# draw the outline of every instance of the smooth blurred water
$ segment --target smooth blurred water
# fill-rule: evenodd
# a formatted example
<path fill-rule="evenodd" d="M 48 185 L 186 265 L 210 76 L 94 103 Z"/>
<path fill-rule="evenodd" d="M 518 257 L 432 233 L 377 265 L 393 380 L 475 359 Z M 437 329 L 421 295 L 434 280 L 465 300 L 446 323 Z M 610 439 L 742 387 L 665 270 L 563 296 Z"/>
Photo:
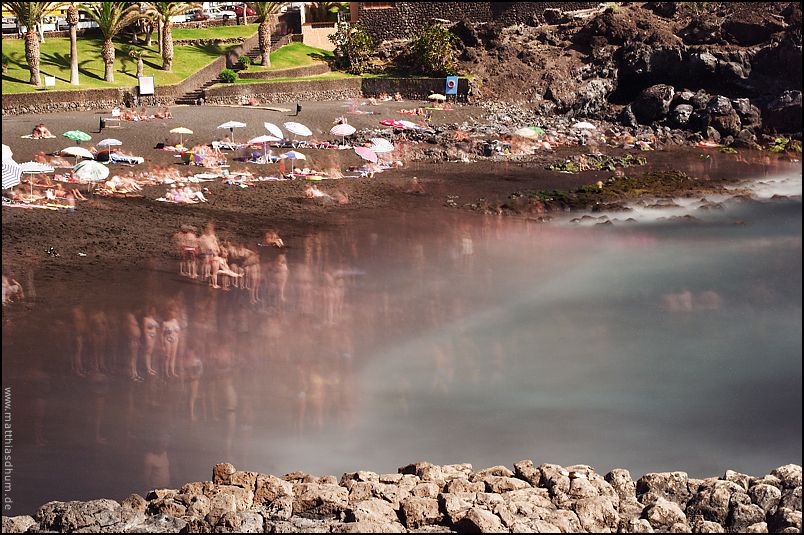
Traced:
<path fill-rule="evenodd" d="M 621 466 L 638 475 L 651 471 L 684 470 L 696 477 L 716 475 L 730 469 L 761 476 L 781 464 L 802 462 L 802 258 L 801 167 L 782 176 L 751 182 L 761 201 L 723 201 L 723 210 L 699 210 L 697 199 L 665 212 L 643 208 L 610 217 L 637 221 L 603 226 L 576 225 L 560 220 L 547 224 L 460 212 L 368 217 L 289 245 L 287 300 L 281 304 L 269 282 L 276 251 L 263 251 L 264 302 L 252 306 L 245 291 L 220 292 L 159 270 L 125 281 L 101 274 L 94 292 L 78 291 L 26 322 L 12 316 L 4 327 L 3 382 L 14 390 L 14 514 L 29 513 L 50 499 L 118 498 L 156 486 L 209 479 L 213 463 L 229 460 L 241 469 L 281 474 L 295 469 L 324 475 L 359 469 L 388 472 L 417 459 L 441 463 L 469 462 L 479 468 L 531 458 L 535 463 L 590 464 L 602 473 Z M 141 384 L 124 378 L 126 336 L 121 324 L 126 311 L 141 317 L 144 305 L 154 302 L 161 316 L 172 299 L 183 311 L 188 352 L 180 360 L 183 379 L 150 378 Z M 87 352 L 103 345 L 111 373 L 80 378 L 69 373 L 77 333 L 71 319 L 74 305 L 91 317 L 102 309 L 108 318 L 105 336 L 86 335 Z M 204 364 L 197 382 L 196 421 L 189 419 L 192 354 Z M 798 197 L 772 200 L 773 190 Z M 696 220 L 661 219 L 691 213 Z"/>

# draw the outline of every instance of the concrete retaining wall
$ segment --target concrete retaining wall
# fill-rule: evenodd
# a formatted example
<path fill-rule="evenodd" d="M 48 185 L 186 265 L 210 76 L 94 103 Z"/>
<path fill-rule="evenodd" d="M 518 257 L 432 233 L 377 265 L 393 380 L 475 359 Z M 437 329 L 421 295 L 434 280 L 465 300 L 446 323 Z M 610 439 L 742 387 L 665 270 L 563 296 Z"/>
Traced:
<path fill-rule="evenodd" d="M 302 77 L 319 75 L 332 71 L 326 63 L 321 63 L 315 65 L 290 69 L 286 69 L 275 71 L 252 71 L 248 70 L 238 72 L 239 77 L 245 79 L 271 79 L 285 77 Z"/>

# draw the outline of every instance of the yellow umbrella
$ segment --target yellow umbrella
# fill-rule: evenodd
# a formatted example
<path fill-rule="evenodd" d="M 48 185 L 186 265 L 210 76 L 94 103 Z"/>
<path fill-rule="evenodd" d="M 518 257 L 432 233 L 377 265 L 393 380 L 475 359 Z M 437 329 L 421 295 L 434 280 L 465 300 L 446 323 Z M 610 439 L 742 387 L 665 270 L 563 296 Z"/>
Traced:
<path fill-rule="evenodd" d="M 193 131 L 187 128 L 183 127 L 178 127 L 171 130 L 170 129 L 170 133 L 179 134 L 180 136 L 180 144 L 183 148 L 183 143 L 182 143 L 184 134 L 189 134 L 187 135 L 193 134 Z"/>

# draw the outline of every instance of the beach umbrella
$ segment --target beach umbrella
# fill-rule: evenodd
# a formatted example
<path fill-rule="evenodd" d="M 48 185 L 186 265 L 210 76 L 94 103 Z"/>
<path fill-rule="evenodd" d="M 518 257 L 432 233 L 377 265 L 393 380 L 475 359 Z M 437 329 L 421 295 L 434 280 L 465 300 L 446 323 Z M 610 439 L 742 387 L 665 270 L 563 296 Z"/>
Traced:
<path fill-rule="evenodd" d="M 284 139 L 284 134 L 280 128 L 276 125 L 272 123 L 268 122 L 264 122 L 264 126 L 268 131 L 271 135 L 275 136 L 280 139 Z"/>
<path fill-rule="evenodd" d="M 268 163 L 267 152 L 267 146 L 266 148 L 267 143 L 279 141 L 281 140 L 275 136 L 267 135 L 263 135 L 252 139 L 248 141 L 248 145 L 257 144 L 262 144 L 264 151 L 264 156 L 266 159 L 266 163 Z"/>
<path fill-rule="evenodd" d="M 307 127 L 301 123 L 293 122 L 285 122 L 284 125 L 285 129 L 292 133 L 303 137 L 307 137 L 312 135 L 312 131 Z"/>
<path fill-rule="evenodd" d="M 280 157 L 286 159 L 291 159 L 291 173 L 293 173 L 293 163 L 295 159 L 306 160 L 306 156 L 304 154 L 294 151 L 289 151 L 281 155 Z"/>
<path fill-rule="evenodd" d="M 233 136 L 234 128 L 242 128 L 247 127 L 245 123 L 234 121 L 229 121 L 222 124 L 217 127 L 219 129 L 229 129 L 231 135 L 232 143 L 234 143 L 234 138 Z"/>
<path fill-rule="evenodd" d="M 189 135 L 193 134 L 193 131 L 187 128 L 183 127 L 178 127 L 171 130 L 170 129 L 170 133 L 179 134 L 180 136 L 180 145 L 183 146 L 183 135 Z"/>
<path fill-rule="evenodd" d="M 63 136 L 80 144 L 80 142 L 84 141 L 88 141 L 92 139 L 90 135 L 82 131 L 78 130 L 72 130 L 64 133 Z"/>
<path fill-rule="evenodd" d="M 437 93 L 433 93 L 428 96 L 429 101 L 430 100 L 440 101 L 444 101 L 446 100 L 446 96 L 442 94 Z"/>
<path fill-rule="evenodd" d="M 78 158 L 94 159 L 94 155 L 88 150 L 82 147 L 74 146 L 76 147 L 68 147 L 61 150 L 61 153 L 64 154 L 76 157 L 76 165 L 78 162 Z"/>
<path fill-rule="evenodd" d="M 97 143 L 97 147 L 102 147 L 121 146 L 122 142 L 116 139 L 112 138 L 107 138 Z"/>
<path fill-rule="evenodd" d="M 545 130 L 540 127 L 536 126 L 530 126 L 529 129 L 533 130 L 536 134 L 543 135 L 545 134 Z"/>
<path fill-rule="evenodd" d="M 2 159 L 4 160 L 12 158 L 12 152 L 9 146 L 4 144 L 2 144 Z"/>
<path fill-rule="evenodd" d="M 73 169 L 76 176 L 81 179 L 93 182 L 99 182 L 105 180 L 108 176 L 110 172 L 109 168 L 101 163 L 92 160 L 89 160 L 78 163 Z"/>
<path fill-rule="evenodd" d="M 376 153 L 371 149 L 367 147 L 355 147 L 354 150 L 356 154 L 365 160 L 375 163 L 378 161 L 378 157 Z"/>
<path fill-rule="evenodd" d="M 345 137 L 353 134 L 357 131 L 354 127 L 348 124 L 339 124 L 332 127 L 330 131 L 331 135 L 342 136 L 342 144 L 346 145 L 345 144 Z"/>
<path fill-rule="evenodd" d="M 20 164 L 20 172 L 28 174 L 51 173 L 55 171 L 55 169 L 48 165 L 37 162 L 30 161 Z M 33 198 L 33 180 L 31 180 L 31 198 Z"/>
<path fill-rule="evenodd" d="M 9 155 L 8 157 L 4 155 L 2 161 L 2 190 L 8 189 L 19 184 L 22 171 L 21 166 L 14 161 Z"/>
<path fill-rule="evenodd" d="M 370 148 L 373 152 L 378 153 L 389 153 L 394 151 L 395 149 L 394 145 L 386 139 L 382 138 L 371 138 L 372 145 Z"/>

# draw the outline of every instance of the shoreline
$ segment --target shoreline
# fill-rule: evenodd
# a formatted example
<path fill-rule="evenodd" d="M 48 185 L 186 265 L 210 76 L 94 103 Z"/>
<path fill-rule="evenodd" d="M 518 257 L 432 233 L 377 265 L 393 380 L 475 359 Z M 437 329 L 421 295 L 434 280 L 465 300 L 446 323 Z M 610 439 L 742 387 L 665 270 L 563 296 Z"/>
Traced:
<path fill-rule="evenodd" d="M 683 472 L 648 473 L 634 481 L 627 469 L 614 469 L 602 476 L 586 465 L 561 466 L 522 460 L 512 467 L 497 466 L 475 471 L 470 464 L 435 465 L 422 461 L 399 468 L 395 475 L 363 471 L 345 473 L 340 479 L 330 475 L 318 477 L 299 472 L 276 476 L 237 470 L 229 462 L 214 465 L 211 481 L 188 483 L 177 489 L 154 489 L 144 498 L 134 493 L 121 502 L 106 499 L 46 503 L 32 516 L 3 517 L 3 532 L 196 532 L 334 532 L 338 533 L 393 532 L 461 533 L 470 532 L 622 532 L 631 533 L 672 532 L 712 533 L 735 532 L 764 533 L 770 532 L 793 533 L 801 531 L 801 465 L 783 465 L 760 478 L 727 470 L 723 476 L 695 480 Z"/>

